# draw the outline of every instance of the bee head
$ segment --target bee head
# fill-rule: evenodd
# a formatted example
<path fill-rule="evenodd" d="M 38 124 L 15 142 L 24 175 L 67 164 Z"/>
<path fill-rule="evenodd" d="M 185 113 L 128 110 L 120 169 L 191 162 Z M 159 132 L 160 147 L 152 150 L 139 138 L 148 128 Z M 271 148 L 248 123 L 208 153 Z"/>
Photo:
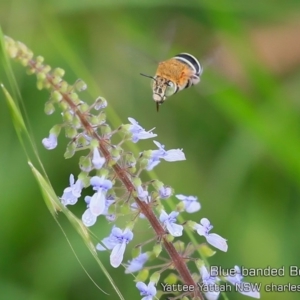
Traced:
<path fill-rule="evenodd" d="M 154 80 L 152 84 L 153 96 L 153 100 L 158 103 L 161 104 L 166 100 L 166 98 L 174 94 L 177 90 L 177 86 L 174 82 L 160 76 L 156 76 L 154 77 L 143 74 L 140 75 L 147 77 L 148 77 Z"/>
<path fill-rule="evenodd" d="M 178 91 L 178 89 L 177 84 L 172 81 L 167 79 L 160 76 L 152 76 L 146 75 L 141 73 L 140 75 L 153 79 L 154 81 L 152 84 L 153 95 L 153 99 L 156 103 L 157 111 L 159 111 L 159 105 L 161 105 L 166 99 L 168 97 L 172 95 Z"/>
<path fill-rule="evenodd" d="M 154 81 L 152 86 L 153 92 L 153 98 L 155 102 L 162 103 L 166 100 L 166 98 L 174 94 L 175 93 L 177 88 L 175 83 L 165 78 L 158 76 L 156 76 L 155 81 Z"/>

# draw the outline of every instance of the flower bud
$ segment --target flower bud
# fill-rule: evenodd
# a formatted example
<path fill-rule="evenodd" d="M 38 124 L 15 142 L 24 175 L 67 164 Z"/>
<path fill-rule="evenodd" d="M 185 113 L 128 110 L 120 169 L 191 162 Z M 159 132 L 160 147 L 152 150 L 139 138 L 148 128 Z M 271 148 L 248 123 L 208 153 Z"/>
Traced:
<path fill-rule="evenodd" d="M 52 92 L 51 96 L 51 100 L 52 100 L 56 103 L 57 103 L 62 100 L 63 96 L 62 95 L 59 91 L 56 90 Z"/>
<path fill-rule="evenodd" d="M 88 144 L 87 140 L 85 136 L 81 134 L 78 138 L 77 141 L 77 142 L 79 146 L 83 146 L 83 147 L 87 145 Z"/>
<path fill-rule="evenodd" d="M 156 283 L 159 281 L 160 277 L 160 273 L 158 272 L 156 272 L 152 274 L 150 278 L 150 281 Z"/>
<path fill-rule="evenodd" d="M 62 113 L 63 119 L 66 123 L 71 123 L 73 120 L 73 113 L 72 115 L 71 111 L 64 111 L 66 112 Z"/>
<path fill-rule="evenodd" d="M 205 265 L 203 260 L 199 259 L 198 258 L 195 262 L 197 269 L 199 269 L 203 266 Z"/>
<path fill-rule="evenodd" d="M 70 126 L 66 127 L 65 128 L 65 134 L 67 138 L 74 139 L 72 138 L 76 137 L 77 133 L 77 131 L 74 127 Z"/>
<path fill-rule="evenodd" d="M 131 252 L 132 256 L 132 258 L 134 258 L 138 257 L 141 253 L 141 247 L 134 247 Z"/>
<path fill-rule="evenodd" d="M 95 101 L 94 108 L 95 110 L 99 110 L 104 108 L 107 107 L 107 101 L 103 98 L 102 97 L 98 97 Z"/>
<path fill-rule="evenodd" d="M 72 91 L 69 95 L 69 97 L 73 102 L 74 103 L 77 105 L 78 103 L 79 105 L 79 98 L 77 93 L 73 92 Z"/>
<path fill-rule="evenodd" d="M 185 243 L 179 240 L 177 240 L 174 244 L 174 246 L 177 251 L 177 252 L 182 253 L 183 253 L 186 247 L 185 248 Z"/>
<path fill-rule="evenodd" d="M 60 101 L 62 102 L 59 102 L 59 108 L 64 112 L 68 110 L 69 109 L 69 105 L 64 101 Z"/>
<path fill-rule="evenodd" d="M 72 142 L 68 144 L 66 150 L 64 154 L 64 157 L 67 159 L 71 158 L 75 153 L 76 148 L 76 144 L 73 142 Z"/>
<path fill-rule="evenodd" d="M 37 56 L 36 59 L 36 63 L 40 65 L 44 62 L 44 57 L 42 56 Z"/>
<path fill-rule="evenodd" d="M 74 85 L 75 89 L 79 92 L 83 91 L 87 89 L 87 85 L 83 80 L 79 79 L 74 83 Z"/>
<path fill-rule="evenodd" d="M 73 126 L 78 129 L 80 129 L 82 127 L 81 122 L 78 116 L 76 115 L 75 115 L 72 121 Z"/>
<path fill-rule="evenodd" d="M 55 125 L 51 128 L 50 133 L 56 135 L 57 137 L 60 133 L 61 129 L 61 125 Z"/>
<path fill-rule="evenodd" d="M 148 165 L 149 162 L 148 159 L 144 158 L 141 158 L 139 161 L 140 167 L 143 169 L 145 169 Z"/>
<path fill-rule="evenodd" d="M 104 168 L 103 168 L 99 170 L 99 176 L 101 177 L 102 176 L 107 177 L 109 174 L 109 170 L 108 170 Z"/>
<path fill-rule="evenodd" d="M 90 184 L 90 178 L 86 172 L 82 171 L 78 176 L 78 180 L 79 178 L 83 184 L 84 187 L 88 187 Z"/>
<path fill-rule="evenodd" d="M 162 250 L 162 246 L 159 242 L 159 244 L 155 244 L 153 248 L 153 252 L 157 258 L 159 256 Z"/>
<path fill-rule="evenodd" d="M 42 69 L 42 72 L 46 74 L 47 74 L 51 71 L 51 67 L 49 65 L 45 65 Z"/>
<path fill-rule="evenodd" d="M 65 74 L 65 70 L 61 68 L 55 68 L 52 73 L 54 76 L 63 77 Z"/>
<path fill-rule="evenodd" d="M 93 116 L 89 117 L 89 120 L 90 124 L 95 125 L 99 125 L 99 121 L 98 116 L 92 115 Z"/>
<path fill-rule="evenodd" d="M 61 77 L 57 76 L 52 76 L 52 84 L 57 85 L 60 83 L 61 79 Z"/>
<path fill-rule="evenodd" d="M 101 131 L 103 135 L 109 135 L 111 132 L 112 131 L 110 126 L 106 124 L 103 124 L 101 127 Z"/>
<path fill-rule="evenodd" d="M 184 202 L 179 202 L 176 206 L 176 211 L 181 212 L 185 210 L 185 206 Z"/>
<path fill-rule="evenodd" d="M 79 164 L 80 168 L 82 171 L 89 172 L 92 168 L 92 163 L 90 158 L 88 157 L 82 157 L 84 156 L 80 157 Z"/>
<path fill-rule="evenodd" d="M 202 255 L 206 257 L 210 257 L 214 255 L 217 252 L 213 250 L 205 243 L 204 243 L 200 245 L 199 248 Z"/>
<path fill-rule="evenodd" d="M 174 238 L 175 237 L 170 234 L 167 234 L 166 236 L 166 240 L 169 242 L 173 242 Z"/>
<path fill-rule="evenodd" d="M 85 113 L 86 112 L 89 110 L 90 106 L 86 103 L 81 103 L 83 104 L 80 104 L 79 108 L 81 112 Z"/>
<path fill-rule="evenodd" d="M 135 187 L 141 186 L 142 183 L 140 178 L 136 177 L 135 178 L 134 177 L 132 181 Z"/>
<path fill-rule="evenodd" d="M 145 282 L 147 279 L 149 275 L 149 271 L 148 269 L 144 269 L 140 271 L 136 277 L 136 280 L 139 281 Z"/>
<path fill-rule="evenodd" d="M 106 122 L 106 113 L 105 115 L 104 111 L 102 111 L 98 114 L 97 118 L 98 116 L 98 124 L 102 124 Z"/>
<path fill-rule="evenodd" d="M 47 115 L 51 115 L 55 110 L 55 108 L 53 104 L 53 103 L 48 101 L 48 102 L 45 103 L 44 111 Z"/>
<path fill-rule="evenodd" d="M 59 84 L 59 92 L 64 93 L 66 93 L 68 88 L 68 83 L 65 81 L 61 81 Z"/>
<path fill-rule="evenodd" d="M 164 279 L 165 284 L 166 283 L 172 285 L 172 284 L 176 284 L 178 280 L 178 276 L 175 275 L 177 274 L 171 273 Z"/>

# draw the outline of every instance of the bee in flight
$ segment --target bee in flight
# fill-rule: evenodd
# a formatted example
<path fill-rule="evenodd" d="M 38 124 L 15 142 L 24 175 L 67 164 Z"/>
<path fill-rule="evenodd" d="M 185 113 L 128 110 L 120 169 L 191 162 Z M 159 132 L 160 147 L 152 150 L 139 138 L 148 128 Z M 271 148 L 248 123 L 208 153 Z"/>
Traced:
<path fill-rule="evenodd" d="M 168 60 L 159 63 L 156 73 L 154 77 L 147 75 L 141 73 L 140 75 L 153 79 L 152 89 L 153 91 L 153 99 L 156 103 L 157 111 L 159 111 L 159 107 L 166 99 L 168 97 L 184 89 L 196 84 L 200 82 L 200 75 L 202 74 L 203 70 L 199 62 L 195 57 L 190 54 L 186 53 L 181 53 Z"/>

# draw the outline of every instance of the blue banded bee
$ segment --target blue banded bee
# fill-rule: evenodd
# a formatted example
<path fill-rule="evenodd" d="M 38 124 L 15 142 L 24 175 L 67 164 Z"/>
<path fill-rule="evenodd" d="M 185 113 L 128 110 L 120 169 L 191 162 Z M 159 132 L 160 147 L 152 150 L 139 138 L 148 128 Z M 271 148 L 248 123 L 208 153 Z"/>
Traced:
<path fill-rule="evenodd" d="M 199 62 L 195 57 L 190 54 L 186 53 L 181 53 L 168 60 L 159 63 L 156 73 L 154 77 L 147 75 L 141 73 L 142 76 L 148 77 L 154 80 L 152 85 L 153 95 L 153 99 L 156 103 L 157 111 L 159 110 L 159 106 L 166 100 L 166 98 L 184 89 L 196 84 L 200 82 L 200 75 L 202 74 L 203 70 Z"/>

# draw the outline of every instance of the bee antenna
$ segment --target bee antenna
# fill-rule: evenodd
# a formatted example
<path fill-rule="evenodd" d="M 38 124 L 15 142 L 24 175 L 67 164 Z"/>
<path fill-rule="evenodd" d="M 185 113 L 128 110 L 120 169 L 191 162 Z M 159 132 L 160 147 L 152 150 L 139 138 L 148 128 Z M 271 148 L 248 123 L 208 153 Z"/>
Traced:
<path fill-rule="evenodd" d="M 156 79 L 152 76 L 141 73 L 139 74 L 145 77 L 146 77 L 153 79 L 156 83 Z"/>
<path fill-rule="evenodd" d="M 156 107 L 158 113 L 159 111 L 159 104 L 160 106 L 159 102 L 156 102 Z"/>

